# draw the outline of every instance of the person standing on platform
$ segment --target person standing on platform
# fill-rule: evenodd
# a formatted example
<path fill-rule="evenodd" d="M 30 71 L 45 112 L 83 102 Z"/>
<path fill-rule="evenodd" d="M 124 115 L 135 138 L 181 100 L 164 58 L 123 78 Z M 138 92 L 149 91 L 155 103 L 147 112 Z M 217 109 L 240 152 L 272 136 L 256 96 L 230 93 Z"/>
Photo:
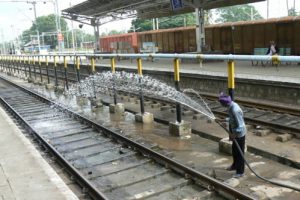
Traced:
<path fill-rule="evenodd" d="M 278 55 L 279 53 L 279 49 L 275 42 L 274 41 L 270 41 L 270 45 L 268 49 L 267 54 L 268 55 L 272 56 L 273 55 Z"/>
<path fill-rule="evenodd" d="M 235 139 L 243 153 L 244 155 L 245 144 L 246 132 L 247 132 L 244 120 L 243 113 L 243 112 L 239 105 L 233 101 L 232 100 L 230 96 L 223 93 L 222 92 L 219 96 L 219 101 L 221 105 L 227 108 L 228 108 L 228 112 L 229 118 L 226 119 L 229 123 L 229 130 L 230 134 L 229 136 L 230 140 L 231 140 Z M 233 141 L 232 147 L 232 151 L 233 161 L 232 165 L 227 168 L 228 171 L 236 171 L 236 174 L 232 177 L 236 178 L 239 178 L 244 176 L 245 163 L 244 160 L 235 143 Z"/>

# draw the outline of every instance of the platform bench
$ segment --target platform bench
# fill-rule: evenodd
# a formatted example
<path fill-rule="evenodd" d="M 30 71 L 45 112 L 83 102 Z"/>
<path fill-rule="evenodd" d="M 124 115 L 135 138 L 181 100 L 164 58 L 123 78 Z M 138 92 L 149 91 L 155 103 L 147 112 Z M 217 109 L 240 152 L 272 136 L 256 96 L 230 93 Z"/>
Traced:
<path fill-rule="evenodd" d="M 268 50 L 268 48 L 254 48 L 253 53 L 253 55 L 266 55 L 266 54 Z M 279 55 L 282 56 L 290 56 L 291 54 L 291 48 L 279 48 Z M 264 66 L 268 64 L 268 62 L 258 61 L 252 61 L 252 66 L 257 66 L 260 62 L 262 66 Z M 290 62 L 286 62 L 287 66 L 288 65 L 292 64 Z M 272 65 L 274 65 L 273 62 Z"/>
<path fill-rule="evenodd" d="M 253 53 L 253 55 L 266 55 L 266 54 L 268 50 L 268 48 L 254 48 Z M 252 66 L 256 65 L 254 66 L 257 66 L 260 62 L 262 66 L 264 66 L 268 63 L 261 61 L 250 61 L 252 62 Z"/>

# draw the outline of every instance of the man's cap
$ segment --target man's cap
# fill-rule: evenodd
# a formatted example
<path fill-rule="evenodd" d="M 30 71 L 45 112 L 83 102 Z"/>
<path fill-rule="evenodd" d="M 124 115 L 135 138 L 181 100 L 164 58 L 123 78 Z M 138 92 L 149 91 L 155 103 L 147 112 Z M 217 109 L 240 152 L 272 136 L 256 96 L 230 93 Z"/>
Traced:
<path fill-rule="evenodd" d="M 220 93 L 219 98 L 219 102 L 223 105 L 227 106 L 231 104 L 232 100 L 230 96 L 223 93 Z"/>

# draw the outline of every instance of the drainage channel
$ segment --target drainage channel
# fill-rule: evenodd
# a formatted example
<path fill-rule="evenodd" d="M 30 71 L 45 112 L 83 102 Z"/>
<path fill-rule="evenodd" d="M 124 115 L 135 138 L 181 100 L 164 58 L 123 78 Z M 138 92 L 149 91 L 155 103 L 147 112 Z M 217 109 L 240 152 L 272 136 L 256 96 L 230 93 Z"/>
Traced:
<path fill-rule="evenodd" d="M 97 124 L 89 120 L 42 97 L 37 94 L 6 80 L 2 89 L 0 95 L 2 104 L 36 137 L 58 158 L 59 162 L 63 162 L 74 178 L 89 194 L 94 199 L 171 199 L 178 198 L 182 199 L 197 198 L 220 199 L 228 198 L 243 199 L 254 199 L 208 176 L 181 164 L 165 156 L 154 151 L 152 146 L 144 146 L 121 135 Z M 0 82 L 4 82 L 3 78 Z"/>

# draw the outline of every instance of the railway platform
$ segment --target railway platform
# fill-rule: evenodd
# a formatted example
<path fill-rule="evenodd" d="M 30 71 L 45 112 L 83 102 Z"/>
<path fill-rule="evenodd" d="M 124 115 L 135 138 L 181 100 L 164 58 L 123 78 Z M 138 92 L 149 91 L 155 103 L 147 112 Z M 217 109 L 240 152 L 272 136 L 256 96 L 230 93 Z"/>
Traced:
<path fill-rule="evenodd" d="M 257 80 L 274 81 L 292 83 L 300 83 L 300 65 L 296 63 L 281 63 L 277 66 L 273 66 L 270 64 L 253 66 L 250 61 L 235 61 L 235 68 L 236 78 Z M 182 62 L 180 66 L 180 71 L 183 73 L 188 73 L 204 75 L 226 77 L 228 76 L 227 69 L 227 63 L 218 61 L 219 62 L 206 62 L 201 64 L 197 63 L 188 63 Z M 148 60 L 143 61 L 143 70 L 168 71 L 173 72 L 172 59 L 161 59 L 159 60 L 154 60 L 153 62 Z M 136 64 L 135 60 L 119 60 L 116 64 L 116 68 L 131 68 L 136 69 Z M 97 62 L 98 65 L 110 67 L 109 60 L 101 60 Z"/>
<path fill-rule="evenodd" d="M 13 200 L 17 199 L 32 200 L 48 199 L 63 200 L 76 200 L 78 199 L 74 194 L 48 163 L 44 159 L 29 140 L 24 135 L 14 122 L 0 106 L 0 130 L 1 135 L 0 142 L 0 200 Z"/>

